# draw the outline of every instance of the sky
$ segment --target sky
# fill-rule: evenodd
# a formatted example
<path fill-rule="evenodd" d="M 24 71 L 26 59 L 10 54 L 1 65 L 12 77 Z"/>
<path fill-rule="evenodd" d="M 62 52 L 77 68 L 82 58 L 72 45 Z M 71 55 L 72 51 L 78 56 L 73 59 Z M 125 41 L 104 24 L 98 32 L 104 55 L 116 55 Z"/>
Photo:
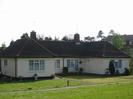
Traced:
<path fill-rule="evenodd" d="M 97 36 L 99 30 L 102 30 L 107 36 L 111 29 L 120 34 L 133 34 L 133 0 L 0 0 L 0 46 L 3 42 L 4 43 L 9 46 L 10 41 L 19 39 L 22 34 L 25 33 L 31 34 L 29 33 L 33 30 L 34 30 L 40 35 L 55 37 L 55 36 L 60 38 L 60 39 L 65 35 L 71 35 L 71 36 L 76 33 L 79 33 L 82 40 L 85 36 Z"/>

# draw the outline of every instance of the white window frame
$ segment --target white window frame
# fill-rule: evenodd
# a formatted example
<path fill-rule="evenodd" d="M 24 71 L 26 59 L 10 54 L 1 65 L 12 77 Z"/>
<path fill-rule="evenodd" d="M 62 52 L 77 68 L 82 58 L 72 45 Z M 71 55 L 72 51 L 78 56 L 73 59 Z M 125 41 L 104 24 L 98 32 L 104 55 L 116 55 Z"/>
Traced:
<path fill-rule="evenodd" d="M 56 60 L 55 63 L 55 67 L 56 69 L 60 69 L 61 68 L 60 64 L 60 60 Z"/>
<path fill-rule="evenodd" d="M 114 65 L 116 69 L 118 69 L 122 68 L 122 60 L 114 60 Z"/>
<path fill-rule="evenodd" d="M 29 60 L 29 71 L 44 71 L 45 69 L 45 61 L 43 60 Z"/>
<path fill-rule="evenodd" d="M 72 69 L 75 68 L 75 69 L 78 68 L 78 59 L 67 59 L 67 64 L 68 68 Z M 68 62 L 69 62 L 69 63 L 68 64 Z"/>
<path fill-rule="evenodd" d="M 44 60 L 40 60 L 40 70 L 45 70 L 45 61 Z"/>

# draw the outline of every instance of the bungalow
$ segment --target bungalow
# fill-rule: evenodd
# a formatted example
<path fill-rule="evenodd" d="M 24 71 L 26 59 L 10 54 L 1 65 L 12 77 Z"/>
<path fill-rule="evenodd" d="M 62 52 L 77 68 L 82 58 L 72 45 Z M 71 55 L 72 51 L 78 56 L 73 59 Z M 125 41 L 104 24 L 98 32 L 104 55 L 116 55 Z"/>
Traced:
<path fill-rule="evenodd" d="M 82 67 L 83 73 L 102 74 L 106 74 L 109 67 L 113 66 L 115 70 L 115 72 L 123 73 L 125 68 L 128 68 L 129 64 L 129 61 L 130 57 L 125 53 L 117 49 L 111 44 L 107 42 L 103 41 L 97 42 L 84 42 L 80 41 L 79 33 L 74 35 L 74 40 L 72 41 L 55 41 L 37 40 L 36 37 L 36 32 L 32 31 L 30 35 L 30 37 L 18 39 L 8 47 L 1 53 L 1 73 L 8 76 L 15 77 L 33 77 L 34 75 L 38 75 L 38 77 L 48 77 L 52 75 L 58 74 L 63 72 L 63 68 L 67 68 L 68 72 L 70 73 L 77 72 Z"/>

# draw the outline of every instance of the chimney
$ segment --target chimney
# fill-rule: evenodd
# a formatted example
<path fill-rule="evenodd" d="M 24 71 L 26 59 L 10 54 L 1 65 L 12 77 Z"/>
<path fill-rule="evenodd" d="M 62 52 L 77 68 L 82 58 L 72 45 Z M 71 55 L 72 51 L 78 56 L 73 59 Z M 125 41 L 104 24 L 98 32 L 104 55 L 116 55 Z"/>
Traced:
<path fill-rule="evenodd" d="M 31 31 L 30 34 L 30 38 L 36 40 L 36 32 L 35 31 Z"/>
<path fill-rule="evenodd" d="M 80 40 L 80 36 L 77 32 L 75 35 L 74 33 L 74 40 L 75 42 L 79 42 Z"/>

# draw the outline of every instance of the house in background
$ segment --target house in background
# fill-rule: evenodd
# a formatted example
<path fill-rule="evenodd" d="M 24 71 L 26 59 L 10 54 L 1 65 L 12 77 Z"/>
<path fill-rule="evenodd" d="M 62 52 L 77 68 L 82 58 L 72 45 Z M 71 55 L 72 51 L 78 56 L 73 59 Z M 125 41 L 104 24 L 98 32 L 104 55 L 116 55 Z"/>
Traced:
<path fill-rule="evenodd" d="M 39 77 L 48 77 L 57 74 L 62 73 L 64 67 L 68 68 L 68 73 L 73 73 L 78 72 L 78 69 L 81 68 L 83 69 L 83 73 L 101 74 L 105 74 L 107 69 L 113 64 L 114 68 L 115 66 L 115 71 L 120 72 L 118 73 L 123 73 L 125 68 L 128 68 L 129 64 L 129 61 L 130 57 L 125 53 L 117 49 L 111 44 L 107 42 L 103 41 L 97 42 L 82 42 L 81 43 L 79 34 L 75 34 L 74 36 L 74 40 L 72 41 L 53 41 L 37 40 L 36 37 L 36 32 L 32 31 L 30 37 L 25 38 L 16 40 L 16 41 L 4 50 L 1 54 L 1 71 L 3 75 L 5 75 L 13 77 L 34 77 L 32 76 L 36 75 Z"/>
<path fill-rule="evenodd" d="M 123 43 L 124 47 L 131 48 L 133 48 L 133 35 L 121 35 L 122 39 L 123 39 Z M 108 38 L 107 36 L 105 40 L 111 43 L 112 43 L 112 37 L 114 36 L 108 36 Z"/>

